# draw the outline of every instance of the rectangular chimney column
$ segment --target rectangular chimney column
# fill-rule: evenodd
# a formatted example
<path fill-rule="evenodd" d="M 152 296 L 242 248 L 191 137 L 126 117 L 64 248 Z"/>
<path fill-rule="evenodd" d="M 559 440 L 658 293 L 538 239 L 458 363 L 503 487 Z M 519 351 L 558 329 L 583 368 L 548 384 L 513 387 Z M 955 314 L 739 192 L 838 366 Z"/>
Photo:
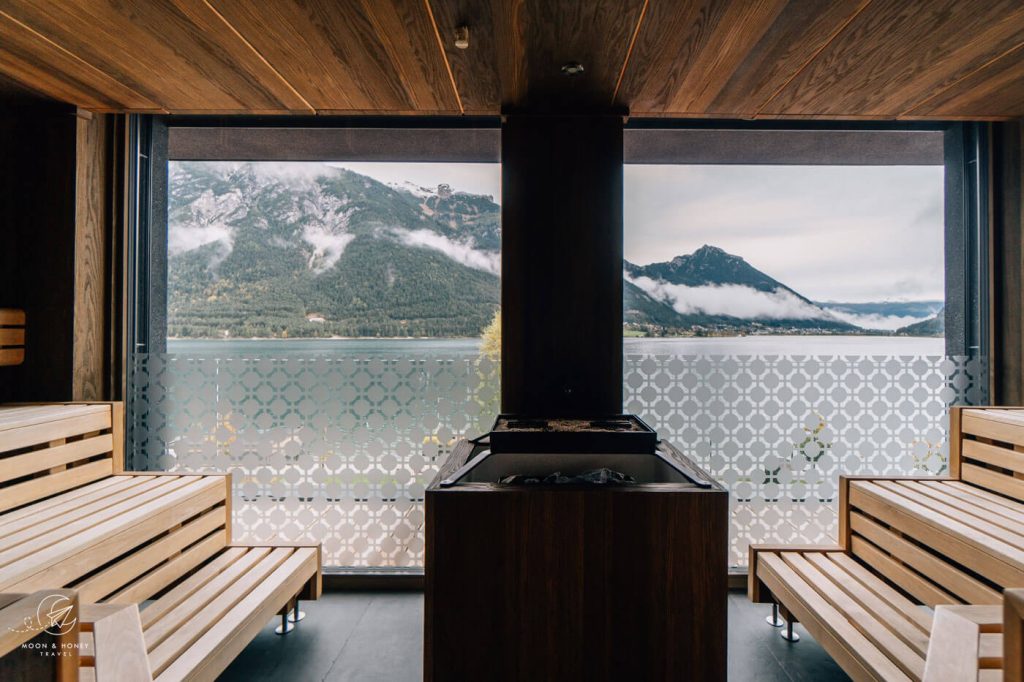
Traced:
<path fill-rule="evenodd" d="M 556 115 L 508 114 L 502 126 L 502 412 L 560 417 L 589 417 L 622 412 L 623 119 L 621 115 Z"/>

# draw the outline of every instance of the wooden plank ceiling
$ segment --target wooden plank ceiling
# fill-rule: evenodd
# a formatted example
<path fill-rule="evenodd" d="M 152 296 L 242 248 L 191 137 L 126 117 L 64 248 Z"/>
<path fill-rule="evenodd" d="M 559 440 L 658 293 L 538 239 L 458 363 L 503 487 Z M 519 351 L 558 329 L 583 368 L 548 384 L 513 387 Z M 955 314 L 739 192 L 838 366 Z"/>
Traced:
<path fill-rule="evenodd" d="M 1024 1 L 1007 0 L 265 0 L 0 0 L 0 74 L 49 96 L 92 110 L 185 113 L 377 114 L 496 114 L 509 107 L 627 107 L 633 116 L 762 118 L 993 119 L 1024 117 Z M 470 48 L 454 47 L 455 30 L 460 24 L 470 27 Z M 583 74 L 566 77 L 560 67 L 573 61 L 583 65 Z"/>

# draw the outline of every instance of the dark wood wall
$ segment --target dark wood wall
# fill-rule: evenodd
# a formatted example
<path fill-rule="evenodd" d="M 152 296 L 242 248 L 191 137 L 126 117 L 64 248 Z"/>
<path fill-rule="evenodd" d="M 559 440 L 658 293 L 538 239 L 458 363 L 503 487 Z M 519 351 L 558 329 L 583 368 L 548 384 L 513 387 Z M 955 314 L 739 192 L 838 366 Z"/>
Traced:
<path fill-rule="evenodd" d="M 26 310 L 26 362 L 15 367 L 0 367 L 0 401 L 85 400 L 109 398 L 108 314 L 109 258 L 109 187 L 108 117 L 82 112 L 66 105 L 4 92 L 0 87 L 0 299 L 0 306 Z"/>
<path fill-rule="evenodd" d="M 502 412 L 559 416 L 586 416 L 616 414 L 622 409 L 623 120 L 616 115 L 518 115 L 507 116 L 502 129 Z"/>
<path fill-rule="evenodd" d="M 1021 165 L 1024 160 L 1024 121 L 994 124 L 992 143 L 992 182 L 993 206 L 991 314 L 993 403 L 1007 405 L 1024 405 L 1024 281 L 1024 172 Z"/>
<path fill-rule="evenodd" d="M 108 190 L 110 186 L 108 159 L 109 138 L 108 116 L 77 116 L 76 124 L 74 254 L 74 335 L 72 363 L 72 395 L 78 400 L 98 400 L 106 397 L 109 358 L 105 349 L 108 323 L 108 283 L 109 261 L 108 228 L 110 224 Z"/>

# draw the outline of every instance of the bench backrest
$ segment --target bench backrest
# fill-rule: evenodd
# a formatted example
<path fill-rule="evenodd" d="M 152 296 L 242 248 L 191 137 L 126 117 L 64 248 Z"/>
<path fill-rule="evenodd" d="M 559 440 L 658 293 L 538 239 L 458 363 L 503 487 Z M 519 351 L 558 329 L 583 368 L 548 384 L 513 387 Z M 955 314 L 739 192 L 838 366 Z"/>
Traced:
<path fill-rule="evenodd" d="M 121 405 L 117 403 L 63 404 L 0 406 L 0 513 L 31 503 L 111 475 L 123 469 L 123 446 Z"/>
<path fill-rule="evenodd" d="M 122 478 L 112 476 L 123 473 L 123 404 L 116 403 L 7 405 L 0 408 L 0 591 L 27 592 L 52 586 L 75 588 L 83 602 L 113 601 L 133 604 L 152 597 L 222 549 L 231 540 L 229 476 L 149 472 Z M 47 499 L 66 492 L 60 499 Z"/>
<path fill-rule="evenodd" d="M 0 308 L 0 366 L 22 364 L 25 356 L 25 326 L 26 320 L 24 311 L 18 309 Z"/>
<path fill-rule="evenodd" d="M 844 477 L 840 489 L 840 544 L 885 579 L 924 604 L 1000 604 L 1003 589 L 1024 586 L 1024 507 L 1017 502 L 1024 499 L 1024 479 L 1015 478 L 1015 473 L 1024 472 L 1024 411 L 988 408 L 952 408 L 951 413 L 950 477 L 962 481 L 942 483 L 912 476 L 904 480 L 888 480 L 865 476 Z M 1012 554 L 1022 558 L 1017 564 L 1003 558 Z M 964 508 L 975 510 L 969 516 Z"/>
<path fill-rule="evenodd" d="M 1024 501 L 1024 408 L 952 408 L 951 413 L 950 458 L 950 475 L 990 491 Z"/>

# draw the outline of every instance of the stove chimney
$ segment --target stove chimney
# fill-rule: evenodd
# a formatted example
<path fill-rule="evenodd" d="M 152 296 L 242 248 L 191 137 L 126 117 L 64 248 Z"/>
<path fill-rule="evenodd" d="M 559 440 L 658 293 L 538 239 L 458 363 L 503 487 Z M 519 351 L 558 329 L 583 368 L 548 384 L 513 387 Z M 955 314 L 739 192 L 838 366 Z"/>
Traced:
<path fill-rule="evenodd" d="M 502 413 L 554 417 L 591 417 L 617 414 L 622 411 L 623 118 L 621 114 L 553 115 L 514 112 L 505 116 L 502 127 Z"/>

